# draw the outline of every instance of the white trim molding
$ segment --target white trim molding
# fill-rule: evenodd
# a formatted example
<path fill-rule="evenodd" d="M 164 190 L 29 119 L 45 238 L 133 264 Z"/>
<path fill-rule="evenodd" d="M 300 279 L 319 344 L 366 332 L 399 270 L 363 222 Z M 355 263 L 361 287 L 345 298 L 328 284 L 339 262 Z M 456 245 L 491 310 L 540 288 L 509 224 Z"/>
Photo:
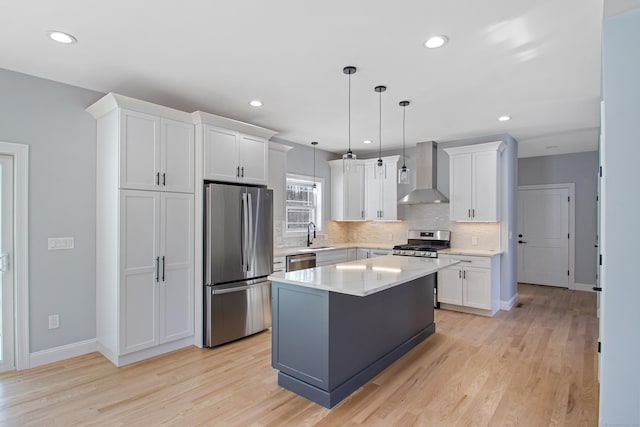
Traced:
<path fill-rule="evenodd" d="M 500 310 L 506 311 L 510 311 L 516 304 L 518 300 L 519 296 L 518 292 L 517 294 L 514 294 L 512 298 L 507 301 L 500 301 Z"/>
<path fill-rule="evenodd" d="M 32 368 L 43 365 L 60 361 L 74 357 L 80 356 L 97 351 L 98 349 L 96 338 L 53 348 L 36 352 L 30 354 L 30 367 Z"/>
<path fill-rule="evenodd" d="M 20 144 L 5 142 L 0 142 L 0 154 L 12 156 L 14 160 L 14 258 L 13 262 L 14 270 L 14 320 L 15 360 L 16 370 L 29 369 L 29 322 L 28 249 L 28 220 L 29 216 L 28 203 L 29 198 L 28 185 L 29 146 L 25 144 Z"/>
<path fill-rule="evenodd" d="M 578 291 L 595 292 L 592 288 L 596 285 L 592 284 L 580 283 L 575 283 L 574 288 L 574 290 Z"/>

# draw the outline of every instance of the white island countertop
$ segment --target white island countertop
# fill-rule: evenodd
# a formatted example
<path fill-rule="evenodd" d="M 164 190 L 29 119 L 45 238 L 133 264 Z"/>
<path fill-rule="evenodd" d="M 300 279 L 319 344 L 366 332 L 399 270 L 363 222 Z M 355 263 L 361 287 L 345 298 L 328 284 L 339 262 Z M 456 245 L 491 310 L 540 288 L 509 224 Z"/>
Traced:
<path fill-rule="evenodd" d="M 458 264 L 460 261 L 432 258 L 425 258 L 387 255 L 350 262 L 289 272 L 276 273 L 269 276 L 269 280 L 277 282 L 356 296 L 367 296 L 433 273 L 452 265 Z"/>

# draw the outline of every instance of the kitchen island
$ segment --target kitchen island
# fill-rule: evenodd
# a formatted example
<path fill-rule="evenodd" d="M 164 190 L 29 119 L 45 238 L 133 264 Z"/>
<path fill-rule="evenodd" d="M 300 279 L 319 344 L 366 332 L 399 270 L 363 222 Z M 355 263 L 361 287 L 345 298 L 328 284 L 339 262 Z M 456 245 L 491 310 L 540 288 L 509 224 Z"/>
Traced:
<path fill-rule="evenodd" d="M 449 260 L 394 256 L 389 255 L 334 265 L 271 275 L 273 304 L 272 345 L 272 366 L 279 370 L 277 384 L 327 408 L 334 406 L 422 341 L 435 332 L 433 308 L 433 289 L 437 271 L 457 263 Z"/>

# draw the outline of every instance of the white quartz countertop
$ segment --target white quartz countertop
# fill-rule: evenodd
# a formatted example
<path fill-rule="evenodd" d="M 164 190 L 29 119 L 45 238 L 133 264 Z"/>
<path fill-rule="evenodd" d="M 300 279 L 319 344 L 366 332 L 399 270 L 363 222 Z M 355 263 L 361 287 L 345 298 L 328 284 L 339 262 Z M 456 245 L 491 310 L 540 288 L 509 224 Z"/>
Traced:
<path fill-rule="evenodd" d="M 391 250 L 395 244 L 393 243 L 338 243 L 334 244 L 318 245 L 313 245 L 310 247 L 296 247 L 274 248 L 274 256 L 283 256 L 318 251 L 324 251 L 336 249 L 353 248 L 387 249 Z"/>
<path fill-rule="evenodd" d="M 468 249 L 459 248 L 449 248 L 438 251 L 439 254 L 456 255 L 484 256 L 493 257 L 491 256 L 499 255 L 503 253 L 503 251 L 495 250 Z"/>
<path fill-rule="evenodd" d="M 313 268 L 289 272 L 274 273 L 268 279 L 277 282 L 357 296 L 367 296 L 421 277 L 426 276 L 451 265 L 458 264 L 460 261 L 453 260 L 386 255 L 373 258 L 347 262 L 334 265 Z"/>

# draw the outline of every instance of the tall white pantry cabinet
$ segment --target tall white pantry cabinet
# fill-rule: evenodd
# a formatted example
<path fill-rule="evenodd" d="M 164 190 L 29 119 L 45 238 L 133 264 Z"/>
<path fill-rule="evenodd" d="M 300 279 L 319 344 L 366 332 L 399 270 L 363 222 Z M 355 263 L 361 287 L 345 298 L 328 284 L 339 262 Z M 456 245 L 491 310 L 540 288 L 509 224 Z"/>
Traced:
<path fill-rule="evenodd" d="M 194 158 L 195 148 L 194 127 L 190 114 L 115 94 L 108 94 L 87 109 L 97 120 L 96 265 L 96 334 L 99 351 L 115 365 L 120 366 L 193 344 L 194 326 L 194 220 Z"/>

